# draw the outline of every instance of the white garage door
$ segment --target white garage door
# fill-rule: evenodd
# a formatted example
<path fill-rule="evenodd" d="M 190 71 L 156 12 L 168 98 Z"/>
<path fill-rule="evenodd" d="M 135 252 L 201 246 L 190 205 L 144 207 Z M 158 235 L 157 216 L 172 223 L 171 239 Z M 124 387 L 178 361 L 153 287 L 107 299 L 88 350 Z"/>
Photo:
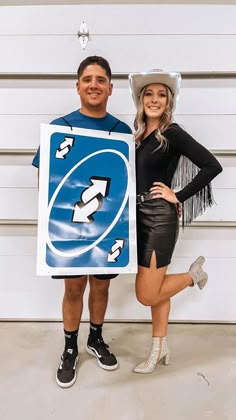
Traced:
<path fill-rule="evenodd" d="M 39 142 L 39 124 L 71 111 L 79 107 L 79 99 L 75 90 L 76 71 L 80 61 L 87 56 L 95 54 L 104 56 L 110 61 L 114 75 L 114 92 L 109 103 L 109 111 L 133 126 L 134 110 L 126 79 L 128 73 L 155 68 L 180 71 L 183 75 L 183 82 L 180 94 L 181 99 L 175 114 L 176 121 L 181 124 L 200 142 L 215 153 L 225 170 L 213 183 L 217 206 L 213 207 L 192 226 L 182 231 L 169 272 L 186 271 L 193 259 L 201 253 L 207 257 L 206 267 L 209 273 L 209 286 L 202 292 L 191 288 L 173 299 L 171 320 L 236 322 L 235 295 L 236 238 L 236 144 L 235 140 L 236 124 L 236 77 L 235 32 L 236 6 L 132 4 L 134 5 L 101 5 L 16 7 L 0 7 L 0 97 L 0 261 L 1 271 L 0 294 L 0 319 L 61 319 L 61 301 L 64 282 L 36 276 L 37 193 L 37 178 L 35 169 L 31 167 L 31 161 Z M 134 276 L 121 276 L 112 282 L 107 319 L 128 320 L 150 319 L 149 310 L 137 303 L 134 294 Z M 89 28 L 89 41 L 84 52 L 76 35 L 83 20 Z M 89 316 L 85 305 L 84 320 Z"/>

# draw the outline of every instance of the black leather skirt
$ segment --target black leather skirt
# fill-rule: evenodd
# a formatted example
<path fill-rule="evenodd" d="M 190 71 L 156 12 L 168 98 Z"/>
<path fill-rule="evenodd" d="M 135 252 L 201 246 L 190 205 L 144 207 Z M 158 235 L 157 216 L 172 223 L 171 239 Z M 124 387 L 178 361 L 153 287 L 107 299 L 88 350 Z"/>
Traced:
<path fill-rule="evenodd" d="M 150 267 L 151 255 L 152 257 L 153 250 L 156 254 L 157 268 L 163 267 L 170 264 L 175 245 L 178 237 L 179 229 L 179 222 L 176 205 L 168 202 L 165 199 L 153 199 L 137 204 L 137 236 L 138 258 L 138 265 L 146 267 Z"/>

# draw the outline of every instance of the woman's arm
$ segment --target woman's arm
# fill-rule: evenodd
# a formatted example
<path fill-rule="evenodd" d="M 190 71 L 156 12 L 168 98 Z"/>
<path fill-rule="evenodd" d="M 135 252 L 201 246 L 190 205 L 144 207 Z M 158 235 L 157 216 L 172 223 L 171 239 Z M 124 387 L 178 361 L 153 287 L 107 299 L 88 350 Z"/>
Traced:
<path fill-rule="evenodd" d="M 178 201 L 182 203 L 189 198 L 197 193 L 208 184 L 222 171 L 222 167 L 218 161 L 208 150 L 189 135 L 189 134 L 176 124 L 174 124 L 168 131 L 168 136 L 167 136 L 171 146 L 175 149 L 178 154 L 186 156 L 189 159 L 197 166 L 200 168 L 199 173 L 194 177 L 192 181 L 185 186 L 182 190 L 176 193 L 176 197 Z"/>

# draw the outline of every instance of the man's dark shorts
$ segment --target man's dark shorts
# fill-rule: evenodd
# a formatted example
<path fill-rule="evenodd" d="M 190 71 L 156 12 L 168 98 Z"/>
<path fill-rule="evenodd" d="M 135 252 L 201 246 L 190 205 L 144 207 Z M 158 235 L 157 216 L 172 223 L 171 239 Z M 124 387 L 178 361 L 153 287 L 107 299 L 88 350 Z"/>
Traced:
<path fill-rule="evenodd" d="M 114 278 L 118 276 L 118 274 L 97 274 L 92 276 L 99 280 L 109 280 Z M 53 279 L 70 279 L 83 277 L 83 275 L 78 275 L 74 276 L 52 276 Z"/>

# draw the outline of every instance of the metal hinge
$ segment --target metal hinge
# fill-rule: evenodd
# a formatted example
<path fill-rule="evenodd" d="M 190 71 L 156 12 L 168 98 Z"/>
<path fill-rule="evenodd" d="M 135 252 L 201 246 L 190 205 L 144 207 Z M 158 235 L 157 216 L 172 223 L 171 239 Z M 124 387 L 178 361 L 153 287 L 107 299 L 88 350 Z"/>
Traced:
<path fill-rule="evenodd" d="M 85 21 L 82 21 L 82 22 L 79 29 L 78 36 L 82 49 L 85 50 L 87 44 L 89 39 L 89 31 L 87 25 Z"/>

